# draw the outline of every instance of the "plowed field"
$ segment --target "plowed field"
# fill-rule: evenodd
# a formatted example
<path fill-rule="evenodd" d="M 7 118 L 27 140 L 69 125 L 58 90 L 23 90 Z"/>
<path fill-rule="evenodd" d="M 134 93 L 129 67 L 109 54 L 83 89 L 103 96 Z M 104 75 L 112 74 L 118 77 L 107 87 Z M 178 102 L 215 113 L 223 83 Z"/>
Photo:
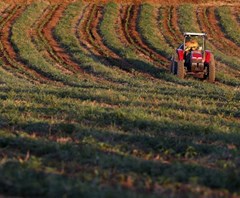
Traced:
<path fill-rule="evenodd" d="M 240 1 L 194 1 L 190 0 L 182 1 L 114 1 L 41 1 L 0 1 L 0 196 L 33 197 L 199 197 L 240 197 L 240 35 Z M 207 45 L 216 58 L 216 83 L 211 83 L 190 76 L 182 80 L 169 73 L 168 68 L 174 49 L 183 42 L 183 34 L 185 32 L 206 32 L 208 36 Z"/>

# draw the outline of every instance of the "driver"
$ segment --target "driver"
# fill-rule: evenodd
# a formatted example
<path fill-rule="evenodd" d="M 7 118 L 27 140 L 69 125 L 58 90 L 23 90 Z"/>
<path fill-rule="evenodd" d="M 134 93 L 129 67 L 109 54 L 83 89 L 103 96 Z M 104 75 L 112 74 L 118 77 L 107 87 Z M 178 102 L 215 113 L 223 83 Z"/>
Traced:
<path fill-rule="evenodd" d="M 186 42 L 185 45 L 185 50 L 186 52 L 194 50 L 197 50 L 199 47 L 199 45 L 197 41 L 195 40 L 190 40 Z"/>

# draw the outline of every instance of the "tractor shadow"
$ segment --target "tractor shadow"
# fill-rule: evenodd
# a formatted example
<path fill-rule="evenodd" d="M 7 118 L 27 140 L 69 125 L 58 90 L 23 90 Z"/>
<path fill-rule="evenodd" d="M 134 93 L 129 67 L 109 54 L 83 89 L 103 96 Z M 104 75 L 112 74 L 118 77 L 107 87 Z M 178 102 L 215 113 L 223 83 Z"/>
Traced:
<path fill-rule="evenodd" d="M 141 73 L 149 75 L 155 78 L 159 78 L 161 73 L 166 73 L 167 71 L 167 69 L 164 64 L 163 67 L 158 67 L 153 64 L 155 63 L 147 62 L 137 59 L 125 59 L 127 58 L 120 59 L 112 58 L 114 57 L 97 56 L 97 59 L 103 64 L 109 67 L 118 67 L 118 68 L 131 73 L 136 72 L 134 71 Z"/>

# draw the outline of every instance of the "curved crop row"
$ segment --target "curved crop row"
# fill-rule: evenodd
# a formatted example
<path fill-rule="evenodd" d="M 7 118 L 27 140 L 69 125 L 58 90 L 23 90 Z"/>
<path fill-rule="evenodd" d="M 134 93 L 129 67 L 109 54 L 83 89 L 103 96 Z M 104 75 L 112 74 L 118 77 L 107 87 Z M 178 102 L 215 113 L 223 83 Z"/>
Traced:
<path fill-rule="evenodd" d="M 239 34 L 240 36 L 240 30 L 239 25 L 236 21 L 235 22 L 231 16 L 231 9 L 230 11 L 229 7 L 224 6 L 222 7 L 218 7 L 216 11 L 219 17 L 219 19 L 221 23 L 221 25 L 227 36 L 231 39 L 239 46 L 240 46 L 240 39 Z"/>
<path fill-rule="evenodd" d="M 220 28 L 217 23 L 217 19 L 215 17 L 215 12 L 214 14 L 215 8 L 213 7 L 209 7 L 211 8 L 202 8 L 199 12 L 199 8 L 198 10 L 198 14 L 199 22 L 200 27 L 203 32 L 207 32 L 209 37 L 211 38 L 210 42 L 217 48 L 221 51 L 229 56 L 237 56 L 238 58 L 238 53 L 236 52 L 240 49 L 239 48 L 236 44 L 225 38 L 224 34 L 222 33 Z"/>
<path fill-rule="evenodd" d="M 132 43 L 129 39 L 128 25 L 129 21 L 129 8 L 128 6 L 120 8 L 120 6 L 114 3 L 112 3 L 105 6 L 103 21 L 100 26 L 100 33 L 104 39 L 104 43 L 113 51 L 120 56 L 127 62 L 130 67 L 127 69 L 130 71 L 135 71 L 143 73 L 157 77 L 161 70 L 154 65 L 147 55 L 141 52 L 142 48 L 140 47 L 136 48 L 136 44 Z M 110 32 L 111 30 L 111 36 Z"/>
<path fill-rule="evenodd" d="M 138 23 L 139 25 L 139 29 L 141 34 L 144 39 L 148 44 L 150 46 L 157 52 L 162 54 L 163 55 L 167 58 L 171 57 L 173 50 L 173 48 L 168 45 L 164 39 L 162 34 L 159 34 L 158 23 L 159 14 L 157 9 L 155 9 L 152 5 L 148 4 L 143 4 L 141 7 L 141 11 L 139 17 Z"/>
<path fill-rule="evenodd" d="M 11 33 L 11 27 L 14 20 L 19 17 L 19 16 L 24 10 L 25 9 L 20 7 L 22 6 L 13 6 L 6 10 L 6 16 L 3 20 L 0 26 L 1 31 L 0 42 L 1 55 L 4 62 L 4 63 L 3 67 L 8 70 L 15 74 L 14 75 L 18 76 L 22 78 L 25 78 L 34 83 L 46 83 L 47 79 L 33 70 L 29 69 L 27 69 L 25 65 L 24 65 L 15 59 L 17 59 L 17 55 L 13 48 L 12 44 L 9 40 Z"/>
<path fill-rule="evenodd" d="M 84 45 L 87 50 L 94 54 L 94 55 L 103 65 L 112 67 L 123 69 L 118 71 L 120 75 L 121 72 L 124 76 L 124 74 L 122 70 L 128 71 L 128 66 L 130 65 L 115 53 L 108 48 L 104 43 L 98 29 L 101 24 L 101 21 L 104 20 L 103 17 L 103 7 L 101 6 L 93 5 L 88 8 L 89 12 L 85 13 L 83 23 L 78 27 L 79 31 L 78 38 L 79 36 L 79 42 L 80 42 Z"/>
<path fill-rule="evenodd" d="M 31 27 L 39 17 L 42 12 L 47 6 L 45 3 L 32 3 L 27 9 L 14 23 L 12 29 L 12 35 L 11 40 L 14 46 L 18 52 L 19 56 L 24 63 L 29 67 L 35 70 L 39 73 L 54 81 L 61 82 L 67 85 L 75 86 L 79 86 L 82 82 L 82 81 L 75 77 L 64 74 L 55 67 L 53 67 L 51 63 L 50 64 L 46 58 L 45 60 L 43 53 L 39 53 L 38 49 L 34 45 L 29 37 L 27 36 L 28 34 L 29 27 Z"/>
<path fill-rule="evenodd" d="M 5 56 L 3 55 L 8 53 L 4 52 L 3 46 L 0 38 L 0 46 L 1 50 L 0 55 L 0 86 L 10 85 L 15 86 L 17 81 L 19 86 L 25 86 L 27 82 L 31 83 L 31 80 L 29 79 L 26 80 L 27 77 L 24 75 L 19 75 L 19 73 L 15 73 L 15 72 L 17 69 L 12 67 L 11 65 L 7 66 L 6 60 L 11 58 L 7 56 L 7 58 Z M 14 9 L 10 8 L 10 6 L 2 2 L 0 2 L 0 15 L 1 13 L 0 22 L 0 32 L 1 32 L 3 27 L 10 18 L 10 16 L 14 14 Z"/>
<path fill-rule="evenodd" d="M 56 5 L 54 6 L 49 6 L 45 9 L 44 10 L 41 15 L 35 22 L 32 26 L 30 32 L 29 30 L 29 35 L 37 50 L 43 54 L 44 59 L 56 68 L 62 72 L 62 73 L 71 75 L 73 72 L 67 68 L 70 67 L 66 65 L 65 66 L 63 61 L 54 53 L 53 49 L 48 41 L 45 37 L 42 32 L 44 27 L 49 23 L 47 22 L 51 22 L 52 16 L 58 10 L 58 6 Z M 49 28 L 50 33 L 51 32 L 51 28 Z"/>
<path fill-rule="evenodd" d="M 27 36 L 28 34 L 27 30 L 28 30 L 37 19 L 41 13 L 47 6 L 46 4 L 41 3 L 34 3 L 36 4 L 31 4 L 25 11 L 15 22 L 12 26 L 12 34 L 11 41 L 15 49 L 19 55 L 19 57 L 26 65 L 32 69 L 36 70 L 39 73 L 49 78 L 49 77 L 55 80 L 53 75 L 51 70 L 53 70 L 51 66 L 44 60 L 35 47 L 31 42 L 31 39 Z"/>
<path fill-rule="evenodd" d="M 159 31 L 163 34 L 170 46 L 174 46 L 174 48 L 178 47 L 183 41 L 183 39 L 179 39 L 183 37 L 182 33 L 178 30 L 182 28 L 182 26 L 178 24 L 179 22 L 179 18 L 175 17 L 177 16 L 177 9 L 178 11 L 182 9 L 183 9 L 185 13 L 187 9 L 185 10 L 181 7 L 174 7 L 170 9 L 169 7 L 160 7 L 159 10 L 159 18 L 158 18 L 160 26 Z M 239 80 L 233 76 L 235 76 L 239 75 L 236 72 L 235 67 L 232 69 L 226 66 L 219 62 L 217 62 L 218 67 L 221 68 L 219 72 L 217 74 L 219 80 L 220 78 L 222 83 L 223 82 L 230 85 L 237 85 L 239 84 Z M 198 15 L 204 13 L 199 10 L 206 7 L 198 7 L 197 11 Z M 201 29 L 202 27 L 203 20 L 198 20 L 199 24 Z M 174 36 L 178 38 L 179 42 L 175 41 Z M 171 19 L 167 18 L 168 15 L 171 16 Z M 171 29 L 175 30 L 174 32 L 170 31 L 170 29 Z M 193 17 L 189 17 L 190 21 Z M 205 19 L 203 16 L 201 19 Z M 188 9 L 190 8 L 187 5 Z M 190 28 L 187 29 L 191 29 L 191 26 Z M 208 30 L 207 33 L 209 34 Z M 184 22 L 185 21 L 181 22 L 184 23 Z M 197 29 L 194 30 L 197 31 Z M 171 22 L 168 21 L 170 20 Z"/>
<path fill-rule="evenodd" d="M 127 21 L 126 26 L 127 29 L 126 30 L 128 38 L 133 45 L 141 52 L 147 56 L 149 60 L 153 62 L 154 64 L 160 66 L 158 67 L 163 67 L 166 65 L 167 59 L 163 56 L 161 54 L 157 53 L 148 46 L 139 33 L 138 22 L 142 20 L 139 16 L 140 16 L 140 6 L 134 5 L 133 6 L 129 8 L 128 13 L 130 14 L 126 17 L 129 17 L 125 20 Z"/>
<path fill-rule="evenodd" d="M 82 26 L 83 17 L 78 18 L 79 14 L 84 12 L 85 5 L 80 1 L 70 4 L 65 11 L 65 15 L 61 19 L 57 25 L 54 30 L 54 35 L 57 39 L 63 48 L 67 49 L 73 60 L 79 64 L 85 72 L 92 75 L 93 74 L 96 78 L 96 80 L 105 81 L 106 85 L 109 84 L 122 83 L 130 81 L 130 77 L 121 74 L 113 68 L 110 68 L 102 64 L 95 55 L 85 49 L 81 42 L 78 38 L 78 29 L 81 24 Z M 69 34 L 69 30 L 73 30 L 76 34 Z"/>
<path fill-rule="evenodd" d="M 227 56 L 237 55 L 237 53 L 238 49 L 233 49 L 237 46 L 229 40 L 224 37 L 224 35 L 218 36 L 221 34 L 221 30 L 220 30 L 216 32 L 219 28 L 215 21 L 217 19 L 213 20 L 211 17 L 207 17 L 207 13 L 209 15 L 215 14 L 211 12 L 213 8 L 209 8 L 206 10 L 204 9 L 202 12 L 198 12 L 199 17 L 197 18 L 204 20 L 199 20 L 199 25 L 202 31 L 203 30 L 207 30 L 208 35 L 211 37 L 210 43 L 212 44 L 212 47 L 217 47 L 218 49 L 220 48 L 223 53 L 229 55 Z M 218 70 L 217 78 L 222 82 L 226 84 L 233 85 L 239 85 L 240 81 L 239 80 L 239 75 L 236 71 L 234 67 L 230 68 L 227 66 L 220 63 L 218 63 L 219 67 L 219 72 Z M 204 12 L 204 17 L 202 15 L 203 13 Z M 206 12 L 203 11 L 205 11 L 209 11 L 207 12 Z"/>
<path fill-rule="evenodd" d="M 12 23 L 15 29 L 17 25 L 26 35 L 18 38 L 28 40 L 30 49 L 39 54 L 39 60 L 47 64 L 44 70 L 50 68 L 49 72 L 60 73 L 65 78 L 61 65 L 73 72 L 68 76 L 80 86 L 71 85 L 68 80 L 59 81 L 71 86 L 50 86 L 54 83 L 49 82 L 46 86 L 18 82 L 8 74 L 0 66 L 0 194 L 7 195 L 37 197 L 52 197 L 71 196 L 132 198 L 157 197 L 226 197 L 237 196 L 240 192 L 239 165 L 240 134 L 239 136 L 240 98 L 239 81 L 230 73 L 225 73 L 235 80 L 229 87 L 229 76 L 225 76 L 227 83 L 206 83 L 199 80 L 181 80 L 170 74 L 160 65 L 155 65 L 153 57 L 148 58 L 149 52 L 168 58 L 177 44 L 181 41 L 182 33 L 178 30 L 186 27 L 177 26 L 176 7 L 161 7 L 148 4 L 134 5 L 113 3 L 97 5 L 85 3 L 79 0 L 70 3 L 56 6 L 45 5 L 40 8 L 38 4 L 30 4 L 22 15 L 12 19 Z M 194 10 L 183 12 L 192 14 L 190 20 L 197 21 Z M 19 27 L 19 22 L 24 19 L 28 26 Z M 198 31 L 198 23 L 191 24 Z M 18 47 L 24 42 L 17 41 Z M 171 35 L 180 39 L 170 39 Z M 166 32 L 169 39 L 163 37 Z M 238 70 L 225 67 L 234 71 Z M 22 66 L 28 68 L 28 64 Z"/>
<path fill-rule="evenodd" d="M 176 36 L 176 31 L 173 26 L 172 21 L 173 23 L 173 11 L 174 7 L 173 6 L 169 6 L 167 7 L 160 7 L 158 13 L 158 22 L 157 27 L 159 24 L 160 28 L 159 27 L 160 31 L 167 42 L 172 48 L 174 48 L 181 43 L 180 38 Z"/>
<path fill-rule="evenodd" d="M 54 27 L 58 20 L 58 17 L 61 16 L 61 10 L 62 6 L 56 5 L 46 8 L 46 11 L 42 13 L 42 15 L 34 26 L 33 29 L 35 31 L 33 35 L 32 36 L 32 40 L 36 43 L 36 47 L 41 49 L 39 50 L 41 51 L 45 51 L 45 59 L 48 59 L 51 64 L 58 68 L 61 72 L 72 75 L 72 74 L 76 72 L 75 68 L 71 67 L 71 65 L 66 64 L 63 58 L 61 57 L 66 54 L 64 53 L 59 53 L 60 49 L 58 48 L 56 43 L 53 37 L 52 36 L 52 32 Z M 57 47 L 58 51 L 56 49 Z M 59 55 L 62 54 L 62 56 Z"/>

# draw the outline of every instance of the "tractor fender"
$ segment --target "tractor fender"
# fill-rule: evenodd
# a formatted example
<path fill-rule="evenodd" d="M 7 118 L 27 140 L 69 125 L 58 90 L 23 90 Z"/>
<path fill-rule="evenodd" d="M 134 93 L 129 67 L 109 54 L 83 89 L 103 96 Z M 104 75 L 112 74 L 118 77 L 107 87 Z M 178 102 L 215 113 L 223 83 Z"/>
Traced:
<path fill-rule="evenodd" d="M 176 51 L 178 55 L 178 59 L 179 61 L 183 61 L 184 59 L 184 50 L 180 49 L 177 49 Z"/>
<path fill-rule="evenodd" d="M 211 51 L 207 50 L 205 50 L 205 63 L 210 63 L 211 57 L 212 56 Z"/>

